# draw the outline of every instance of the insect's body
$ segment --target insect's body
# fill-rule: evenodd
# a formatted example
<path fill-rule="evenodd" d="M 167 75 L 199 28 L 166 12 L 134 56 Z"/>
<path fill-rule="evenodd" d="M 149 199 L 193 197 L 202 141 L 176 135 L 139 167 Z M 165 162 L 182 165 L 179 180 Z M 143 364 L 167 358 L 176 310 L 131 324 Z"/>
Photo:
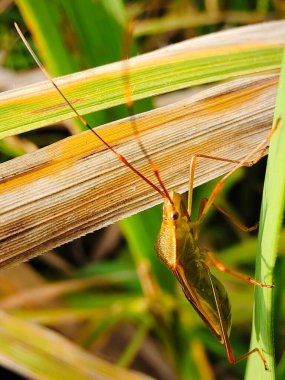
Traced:
<path fill-rule="evenodd" d="M 196 222 L 191 222 L 186 208 L 183 203 L 181 195 L 171 191 L 169 194 L 173 202 L 172 205 L 168 199 L 165 200 L 163 208 L 163 219 L 157 242 L 155 247 L 159 257 L 171 270 L 179 282 L 186 297 L 220 342 L 224 342 L 216 304 L 213 294 L 212 286 L 206 269 L 208 269 L 208 251 L 200 247 L 198 242 L 199 224 Z M 217 278 L 211 275 L 211 279 L 214 284 L 221 307 L 221 311 L 227 332 L 229 335 L 231 324 L 231 310 L 229 300 L 225 288 Z"/>

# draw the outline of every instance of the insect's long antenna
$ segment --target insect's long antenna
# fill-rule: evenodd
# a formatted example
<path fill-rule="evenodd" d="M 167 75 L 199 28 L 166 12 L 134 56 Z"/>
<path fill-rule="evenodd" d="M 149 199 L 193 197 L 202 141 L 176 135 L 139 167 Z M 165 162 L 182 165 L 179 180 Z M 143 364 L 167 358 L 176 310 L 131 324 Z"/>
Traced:
<path fill-rule="evenodd" d="M 16 23 L 13 23 L 20 37 L 33 58 L 40 69 L 45 76 L 51 83 L 72 110 L 74 113 L 85 126 L 87 128 L 106 146 L 116 155 L 119 160 L 129 168 L 138 176 L 151 186 L 155 190 L 164 198 L 172 199 L 169 196 L 168 192 L 165 191 L 165 187 L 163 185 L 163 191 L 161 190 L 147 178 L 134 167 L 124 156 L 119 153 L 104 139 L 90 126 L 83 116 L 81 116 L 71 103 L 66 97 L 61 90 L 57 85 L 54 80 L 42 64 L 34 52 L 26 39 L 20 29 Z"/>
<path fill-rule="evenodd" d="M 122 77 L 124 82 L 125 98 L 127 110 L 132 128 L 137 142 L 142 152 L 148 161 L 152 170 L 165 194 L 169 201 L 173 203 L 171 198 L 160 176 L 158 169 L 152 160 L 147 151 L 140 137 L 137 126 L 134 109 L 134 103 L 132 95 L 129 72 L 128 62 L 132 36 L 135 22 L 128 22 L 126 27 L 124 29 L 124 38 L 122 46 L 123 48 L 122 52 L 123 62 L 123 73 Z"/>

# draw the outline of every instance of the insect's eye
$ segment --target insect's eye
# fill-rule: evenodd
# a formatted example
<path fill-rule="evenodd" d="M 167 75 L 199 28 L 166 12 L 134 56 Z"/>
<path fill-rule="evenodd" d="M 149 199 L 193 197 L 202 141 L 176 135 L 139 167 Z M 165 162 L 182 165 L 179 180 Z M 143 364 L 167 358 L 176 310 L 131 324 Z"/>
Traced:
<path fill-rule="evenodd" d="M 170 214 L 170 218 L 173 220 L 177 220 L 179 216 L 178 212 L 176 211 L 175 211 Z"/>

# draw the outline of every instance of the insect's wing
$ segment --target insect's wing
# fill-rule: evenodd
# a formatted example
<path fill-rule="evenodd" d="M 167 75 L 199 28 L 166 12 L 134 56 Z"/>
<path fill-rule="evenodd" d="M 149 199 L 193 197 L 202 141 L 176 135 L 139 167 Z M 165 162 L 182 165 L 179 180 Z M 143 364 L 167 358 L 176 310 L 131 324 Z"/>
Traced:
<path fill-rule="evenodd" d="M 178 265 L 173 272 L 179 283 L 188 301 L 189 301 L 205 323 L 221 343 L 223 340 L 221 332 L 221 328 L 218 316 L 216 307 L 209 303 L 207 298 L 204 297 L 199 294 L 198 289 L 193 286 L 187 275 L 187 273 L 182 266 Z M 226 321 L 228 327 L 228 331 L 230 328 L 230 322 Z M 206 284 L 205 283 L 200 285 L 202 286 Z M 210 295 L 214 298 L 213 294 Z M 218 281 L 217 279 L 214 280 Z M 230 312 L 229 317 L 230 319 Z"/>

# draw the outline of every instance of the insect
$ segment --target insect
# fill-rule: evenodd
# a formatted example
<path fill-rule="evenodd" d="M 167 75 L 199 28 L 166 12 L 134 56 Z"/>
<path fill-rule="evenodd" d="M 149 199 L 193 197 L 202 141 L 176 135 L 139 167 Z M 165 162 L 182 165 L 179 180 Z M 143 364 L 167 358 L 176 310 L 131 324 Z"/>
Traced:
<path fill-rule="evenodd" d="M 226 267 L 208 250 L 199 246 L 199 233 L 200 227 L 209 209 L 213 206 L 230 218 L 230 220 L 243 230 L 250 231 L 254 228 L 246 228 L 215 204 L 215 200 L 227 179 L 242 166 L 251 166 L 264 156 L 273 133 L 279 125 L 279 121 L 265 139 L 240 162 L 223 158 L 210 156 L 202 154 L 196 154 L 191 158 L 190 167 L 188 205 L 184 205 L 181 195 L 173 191 L 168 191 L 161 177 L 158 169 L 148 154 L 136 130 L 136 118 L 131 114 L 130 122 L 133 126 L 138 143 L 150 165 L 157 180 L 157 185 L 151 181 L 135 168 L 132 164 L 97 133 L 77 111 L 72 104 L 66 97 L 46 70 L 34 53 L 16 24 L 17 31 L 39 67 L 68 105 L 85 126 L 110 150 L 115 154 L 120 161 L 162 196 L 164 200 L 163 213 L 163 219 L 156 246 L 156 250 L 159 257 L 169 268 L 177 279 L 187 299 L 220 342 L 225 345 L 227 357 L 230 363 L 234 364 L 254 353 L 258 354 L 266 370 L 268 369 L 265 358 L 259 349 L 255 348 L 239 357 L 235 357 L 229 339 L 231 324 L 231 312 L 229 300 L 225 289 L 221 282 L 211 273 L 209 267 L 214 266 L 220 270 L 259 287 L 272 288 L 272 285 L 259 282 L 248 276 L 233 271 Z M 199 158 L 229 162 L 234 164 L 234 168 L 219 181 L 208 198 L 201 201 L 199 215 L 197 221 L 192 221 L 191 216 L 194 179 L 195 169 Z M 127 72 L 123 75 L 125 90 L 125 96 L 127 104 L 131 109 L 133 104 Z"/>

